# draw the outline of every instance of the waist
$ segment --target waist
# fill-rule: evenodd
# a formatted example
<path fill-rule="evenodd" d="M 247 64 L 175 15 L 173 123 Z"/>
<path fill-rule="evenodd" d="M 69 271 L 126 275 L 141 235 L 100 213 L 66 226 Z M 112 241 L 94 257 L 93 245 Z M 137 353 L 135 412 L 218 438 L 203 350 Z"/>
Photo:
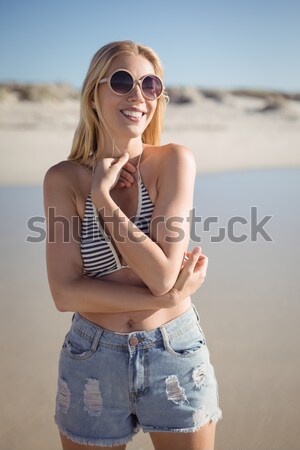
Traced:
<path fill-rule="evenodd" d="M 126 344 L 129 335 L 133 333 L 138 334 L 141 336 L 147 336 L 147 339 L 157 340 L 161 338 L 162 329 L 166 329 L 169 335 L 175 335 L 184 330 L 187 330 L 196 321 L 200 321 L 199 316 L 195 307 L 192 303 L 189 308 L 183 313 L 169 321 L 159 326 L 152 329 L 142 330 L 137 330 L 127 333 L 118 332 L 106 329 L 88 320 L 79 313 L 75 313 L 73 316 L 71 329 L 76 333 L 92 342 L 96 336 L 105 336 L 108 342 L 112 339 L 119 339 L 120 346 L 124 340 Z"/>
<path fill-rule="evenodd" d="M 174 319 L 184 313 L 191 308 L 191 300 L 189 296 L 185 300 L 175 307 L 156 310 L 150 310 L 116 313 L 81 313 L 81 316 L 91 322 L 109 331 L 122 334 L 128 334 L 132 332 L 154 329 Z"/>

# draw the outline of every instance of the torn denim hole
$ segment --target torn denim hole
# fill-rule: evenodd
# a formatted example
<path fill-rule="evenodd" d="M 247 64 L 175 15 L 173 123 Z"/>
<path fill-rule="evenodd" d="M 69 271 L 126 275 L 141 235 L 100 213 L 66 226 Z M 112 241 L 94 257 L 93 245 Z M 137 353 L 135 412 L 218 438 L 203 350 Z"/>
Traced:
<path fill-rule="evenodd" d="M 60 410 L 63 414 L 67 414 L 70 406 L 71 398 L 71 392 L 66 381 L 64 379 L 60 379 L 58 383 L 58 406 Z"/>
<path fill-rule="evenodd" d="M 195 426 L 200 427 L 207 423 L 208 415 L 205 409 L 206 408 L 200 408 L 202 409 L 198 409 L 193 415 L 193 419 L 194 423 Z"/>
<path fill-rule="evenodd" d="M 88 378 L 85 385 L 84 396 L 84 410 L 87 411 L 88 415 L 92 417 L 96 417 L 100 416 L 103 408 L 103 402 L 99 386 L 99 381 L 96 379 Z"/>
<path fill-rule="evenodd" d="M 166 381 L 166 392 L 168 400 L 172 400 L 175 404 L 180 405 L 184 403 L 184 402 L 188 402 L 187 398 L 185 394 L 185 389 L 179 385 L 179 383 L 178 379 L 176 375 L 170 375 L 170 376 L 166 378 L 165 383 Z"/>
<path fill-rule="evenodd" d="M 195 384 L 196 388 L 200 390 L 204 383 L 205 374 L 206 370 L 206 366 L 205 363 L 202 362 L 200 365 L 193 370 L 192 377 Z"/>

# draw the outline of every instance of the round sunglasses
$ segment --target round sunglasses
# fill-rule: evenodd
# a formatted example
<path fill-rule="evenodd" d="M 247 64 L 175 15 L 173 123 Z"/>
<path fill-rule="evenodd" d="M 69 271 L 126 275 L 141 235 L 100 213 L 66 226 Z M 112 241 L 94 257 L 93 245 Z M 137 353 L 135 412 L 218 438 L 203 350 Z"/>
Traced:
<path fill-rule="evenodd" d="M 109 87 L 115 94 L 123 96 L 129 94 L 134 88 L 136 84 L 138 84 L 144 97 L 150 100 L 156 100 L 162 95 L 164 88 L 162 80 L 158 76 L 151 74 L 146 75 L 140 79 L 135 79 L 129 71 L 125 69 L 119 69 L 113 73 L 110 77 L 104 78 L 99 81 L 99 85 L 100 84 L 108 82 Z"/>

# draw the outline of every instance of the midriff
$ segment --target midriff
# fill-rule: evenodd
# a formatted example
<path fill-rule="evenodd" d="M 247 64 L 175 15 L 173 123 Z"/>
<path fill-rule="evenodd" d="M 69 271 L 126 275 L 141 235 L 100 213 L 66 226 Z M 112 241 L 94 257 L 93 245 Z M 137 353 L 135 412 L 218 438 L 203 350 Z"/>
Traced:
<path fill-rule="evenodd" d="M 116 332 L 127 333 L 144 330 L 150 330 L 156 328 L 181 315 L 191 307 L 191 298 L 187 296 L 187 298 L 174 307 L 149 310 L 141 310 L 118 313 L 80 313 L 81 316 L 105 329 Z M 107 275 L 100 278 L 100 280 L 108 280 L 118 283 L 130 285 L 145 286 L 143 282 L 135 275 L 131 269 L 127 268 Z"/>

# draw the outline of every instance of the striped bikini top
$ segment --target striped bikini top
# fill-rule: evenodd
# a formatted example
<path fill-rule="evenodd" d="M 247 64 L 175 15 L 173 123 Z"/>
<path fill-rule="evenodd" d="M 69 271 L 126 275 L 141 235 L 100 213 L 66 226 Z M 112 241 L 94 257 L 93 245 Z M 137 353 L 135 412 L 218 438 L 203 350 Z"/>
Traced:
<path fill-rule="evenodd" d="M 98 212 L 94 204 L 92 202 L 90 193 L 86 199 L 84 217 L 82 221 L 81 236 L 81 252 L 83 263 L 83 273 L 92 277 L 100 277 L 119 270 L 130 266 L 126 265 L 122 265 L 119 257 L 112 243 L 110 238 L 105 232 L 99 219 Z M 154 206 L 141 178 L 139 167 L 142 152 L 139 157 L 137 168 L 138 174 L 138 202 L 137 211 L 133 223 L 144 233 L 149 236 L 150 223 Z"/>

